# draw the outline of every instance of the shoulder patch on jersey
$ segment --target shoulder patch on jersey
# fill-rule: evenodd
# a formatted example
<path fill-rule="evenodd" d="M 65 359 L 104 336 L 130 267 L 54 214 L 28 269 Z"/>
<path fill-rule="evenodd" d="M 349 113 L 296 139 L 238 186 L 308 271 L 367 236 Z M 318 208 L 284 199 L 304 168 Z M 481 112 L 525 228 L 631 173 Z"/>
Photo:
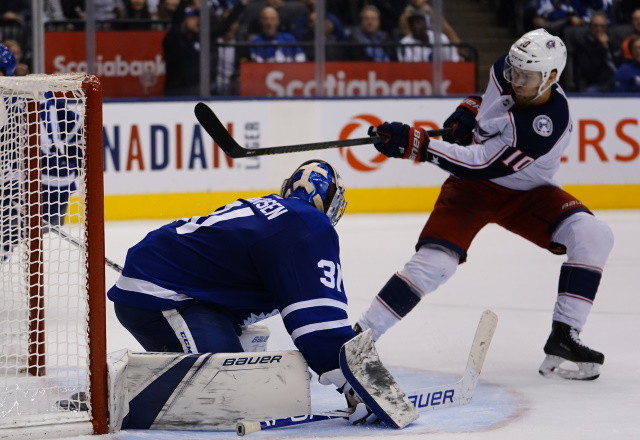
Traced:
<path fill-rule="evenodd" d="M 541 136 L 546 137 L 550 136 L 553 131 L 553 123 L 550 117 L 543 114 L 538 116 L 534 118 L 533 123 L 533 128 L 535 132 Z"/>

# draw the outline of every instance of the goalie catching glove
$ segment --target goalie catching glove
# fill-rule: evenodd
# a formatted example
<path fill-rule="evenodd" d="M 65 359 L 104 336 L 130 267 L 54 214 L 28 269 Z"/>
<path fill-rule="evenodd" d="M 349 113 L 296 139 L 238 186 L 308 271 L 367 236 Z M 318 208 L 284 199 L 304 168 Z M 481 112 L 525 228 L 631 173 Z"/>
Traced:
<path fill-rule="evenodd" d="M 386 122 L 376 127 L 370 127 L 367 134 L 372 137 L 379 136 L 385 136 L 387 139 L 382 143 L 374 143 L 375 148 L 381 153 L 388 157 L 415 160 L 422 162 L 427 161 L 427 151 L 430 139 L 427 133 L 424 129 L 411 127 L 409 125 L 398 122 L 390 123 Z"/>
<path fill-rule="evenodd" d="M 476 123 L 476 119 L 482 100 L 482 96 L 469 96 L 462 101 L 455 110 L 446 120 L 443 125 L 444 128 L 451 128 L 450 134 L 443 135 L 442 139 L 447 142 L 454 143 L 465 146 L 470 145 L 473 141 L 473 133 Z"/>

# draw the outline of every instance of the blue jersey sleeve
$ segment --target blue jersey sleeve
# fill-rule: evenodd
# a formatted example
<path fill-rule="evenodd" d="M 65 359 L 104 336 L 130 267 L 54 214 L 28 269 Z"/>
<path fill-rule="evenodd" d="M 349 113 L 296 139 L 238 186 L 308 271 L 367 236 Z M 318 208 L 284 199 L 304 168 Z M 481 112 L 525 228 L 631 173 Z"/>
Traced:
<path fill-rule="evenodd" d="M 315 372 L 319 374 L 339 367 L 338 355 L 341 346 L 354 336 L 347 314 L 347 300 L 342 279 L 342 268 L 339 256 L 339 242 L 337 234 L 326 215 L 302 201 L 295 201 L 297 221 L 293 222 L 300 229 L 297 234 L 288 233 L 278 239 L 277 251 L 267 243 L 256 250 L 258 256 L 256 260 L 262 262 L 258 269 L 269 291 L 274 292 L 277 306 L 285 325 L 295 344 Z"/>

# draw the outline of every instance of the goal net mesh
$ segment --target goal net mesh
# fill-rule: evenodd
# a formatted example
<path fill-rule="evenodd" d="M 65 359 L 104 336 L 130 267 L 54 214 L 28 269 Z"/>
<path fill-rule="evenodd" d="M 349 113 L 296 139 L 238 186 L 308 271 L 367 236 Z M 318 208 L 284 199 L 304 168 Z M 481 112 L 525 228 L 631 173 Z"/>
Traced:
<path fill-rule="evenodd" d="M 87 94 L 83 85 L 88 76 L 83 74 L 31 75 L 24 77 L 0 77 L 0 304 L 0 438 L 3 429 L 50 423 L 61 424 L 80 421 L 90 421 L 92 417 L 90 376 L 89 263 L 87 194 L 91 176 L 87 171 Z"/>

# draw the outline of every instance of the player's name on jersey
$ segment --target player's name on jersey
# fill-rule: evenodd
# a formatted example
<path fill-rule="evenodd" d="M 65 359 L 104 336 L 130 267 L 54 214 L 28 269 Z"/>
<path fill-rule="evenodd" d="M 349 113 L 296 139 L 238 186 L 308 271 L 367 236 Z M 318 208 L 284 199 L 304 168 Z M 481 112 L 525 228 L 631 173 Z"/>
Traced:
<path fill-rule="evenodd" d="M 253 205 L 270 220 L 274 219 L 284 213 L 289 212 L 286 208 L 276 200 L 268 198 L 252 198 L 246 200 Z"/>

